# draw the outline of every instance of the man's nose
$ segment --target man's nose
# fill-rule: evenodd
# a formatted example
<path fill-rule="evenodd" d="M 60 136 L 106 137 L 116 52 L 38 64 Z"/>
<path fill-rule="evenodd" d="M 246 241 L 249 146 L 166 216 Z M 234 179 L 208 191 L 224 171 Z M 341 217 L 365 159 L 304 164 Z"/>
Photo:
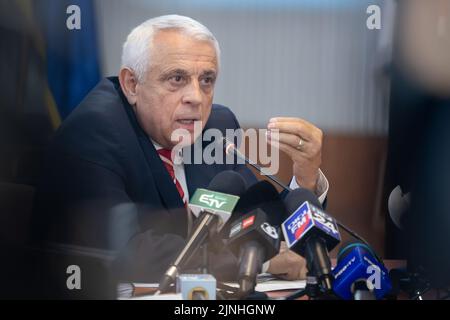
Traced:
<path fill-rule="evenodd" d="M 182 102 L 185 104 L 189 104 L 193 106 L 195 106 L 199 105 L 202 101 L 202 94 L 200 86 L 198 80 L 193 80 L 185 87 L 185 91 L 183 95 Z"/>

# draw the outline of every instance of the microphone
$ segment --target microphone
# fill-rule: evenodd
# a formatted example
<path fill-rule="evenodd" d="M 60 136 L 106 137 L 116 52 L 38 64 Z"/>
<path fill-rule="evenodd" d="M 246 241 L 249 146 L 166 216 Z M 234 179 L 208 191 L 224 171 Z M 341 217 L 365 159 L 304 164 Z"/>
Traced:
<path fill-rule="evenodd" d="M 208 186 L 208 189 L 214 191 L 218 192 L 231 194 L 237 196 L 242 196 L 247 189 L 247 183 L 241 175 L 235 171 L 230 170 L 226 170 L 219 173 L 211 180 Z"/>
<path fill-rule="evenodd" d="M 368 245 L 358 242 L 352 242 L 342 246 L 338 254 L 336 267 L 333 270 L 334 279 L 333 288 L 334 292 L 340 297 L 347 300 L 370 300 L 381 299 L 392 290 L 392 285 L 388 275 L 388 272 L 382 261 Z"/>
<path fill-rule="evenodd" d="M 233 216 L 238 216 L 249 212 L 258 208 L 260 208 L 267 213 L 268 222 L 272 225 L 279 227 L 287 216 L 287 213 L 285 205 L 276 188 L 269 182 L 265 180 L 262 180 L 250 186 L 241 196 L 234 210 Z"/>
<path fill-rule="evenodd" d="M 280 235 L 278 229 L 268 223 L 268 215 L 260 207 L 243 216 L 236 221 L 231 226 L 227 243 L 228 247 L 231 251 L 239 260 L 238 282 L 240 287 L 240 292 L 243 296 L 247 296 L 253 292 L 256 285 L 256 280 L 257 276 L 261 271 L 263 263 L 273 257 L 279 252 L 280 244 Z"/>
<path fill-rule="evenodd" d="M 331 262 L 328 254 L 341 240 L 337 225 L 336 220 L 320 209 L 320 204 L 317 198 L 309 191 L 305 189 L 296 189 L 287 195 L 285 201 L 288 212 L 293 212 L 282 224 L 282 229 L 286 243 L 289 249 L 305 257 L 308 269 L 318 280 L 323 289 L 328 292 L 332 292 L 332 286 L 333 276 L 331 270 Z"/>
<path fill-rule="evenodd" d="M 224 171 L 214 177 L 209 186 L 210 189 L 197 189 L 192 197 L 188 206 L 197 218 L 198 222 L 195 227 L 186 244 L 173 263 L 169 267 L 163 276 L 160 282 L 159 291 L 165 293 L 175 281 L 180 269 L 182 269 L 189 260 L 197 251 L 204 242 L 210 233 L 215 233 L 219 231 L 228 220 L 239 199 L 238 195 L 242 193 L 246 186 L 245 181 L 241 175 L 233 171 Z M 221 192 L 214 191 L 219 189 Z"/>
<path fill-rule="evenodd" d="M 237 149 L 235 144 L 231 142 L 224 137 L 223 137 L 221 141 L 222 144 L 226 154 L 233 154 L 235 155 L 249 165 L 256 169 L 260 174 L 265 176 L 285 190 L 287 191 L 291 191 L 292 189 L 287 186 L 283 183 L 276 177 L 272 175 L 265 173 L 263 168 L 249 159 Z"/>
<path fill-rule="evenodd" d="M 266 176 L 273 182 L 278 185 L 286 191 L 290 192 L 293 190 L 282 183 L 279 179 L 272 175 L 265 173 L 263 168 L 249 160 L 249 159 L 236 148 L 235 144 L 231 142 L 224 137 L 223 137 L 221 141 L 226 154 L 233 154 L 235 155 L 257 170 L 260 174 Z M 340 222 L 336 221 L 337 225 L 349 234 L 354 238 L 367 244 L 367 241 L 352 230 Z M 321 207 L 320 202 L 318 207 Z"/>
<path fill-rule="evenodd" d="M 403 219 L 407 211 L 409 210 L 411 202 L 411 197 L 409 192 L 405 194 L 404 193 L 399 185 L 393 189 L 389 196 L 388 203 L 388 210 L 392 221 L 399 229 L 403 229 Z"/>

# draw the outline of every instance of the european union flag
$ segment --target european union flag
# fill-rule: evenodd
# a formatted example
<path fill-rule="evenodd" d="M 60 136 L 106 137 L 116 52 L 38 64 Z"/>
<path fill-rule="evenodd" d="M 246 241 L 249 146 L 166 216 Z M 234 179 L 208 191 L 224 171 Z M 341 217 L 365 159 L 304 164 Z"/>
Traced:
<path fill-rule="evenodd" d="M 49 87 L 57 106 L 61 119 L 65 118 L 81 101 L 84 97 L 100 80 L 100 71 L 96 24 L 95 23 L 95 10 L 93 0 L 41 0 L 35 2 L 35 8 L 40 24 L 46 51 L 46 67 Z"/>

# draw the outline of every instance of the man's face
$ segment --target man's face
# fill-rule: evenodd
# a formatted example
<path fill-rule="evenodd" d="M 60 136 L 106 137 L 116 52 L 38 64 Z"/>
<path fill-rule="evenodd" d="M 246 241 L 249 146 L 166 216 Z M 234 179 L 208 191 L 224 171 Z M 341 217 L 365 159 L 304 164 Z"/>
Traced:
<path fill-rule="evenodd" d="M 190 143 L 194 142 L 197 137 L 194 136 L 194 121 L 202 121 L 202 130 L 210 116 L 215 82 L 218 70 L 216 53 L 214 47 L 210 42 L 193 39 L 179 32 L 170 30 L 158 32 L 154 38 L 150 66 L 146 74 L 143 83 L 138 83 L 136 87 L 136 103 L 134 107 L 139 123 L 150 137 L 164 147 L 169 148 L 175 146 L 179 141 L 171 141 L 171 136 L 175 129 L 184 129 L 190 132 Z"/>

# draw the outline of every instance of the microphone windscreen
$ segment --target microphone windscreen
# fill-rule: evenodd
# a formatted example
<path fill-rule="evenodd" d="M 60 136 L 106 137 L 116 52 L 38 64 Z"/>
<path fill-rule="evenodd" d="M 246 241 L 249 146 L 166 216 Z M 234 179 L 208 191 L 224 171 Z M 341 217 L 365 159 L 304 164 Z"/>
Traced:
<path fill-rule="evenodd" d="M 213 178 L 209 184 L 207 189 L 213 191 L 237 196 L 241 196 L 246 191 L 247 187 L 246 182 L 242 176 L 238 173 L 231 170 L 226 170 L 228 171 L 223 171 L 218 174 Z"/>
<path fill-rule="evenodd" d="M 266 214 L 271 225 L 278 226 L 283 222 L 286 217 L 286 208 L 277 190 L 270 182 L 264 180 L 256 183 L 249 187 L 241 197 L 238 202 L 233 212 L 240 214 L 245 214 L 258 208 L 262 209 Z"/>
<path fill-rule="evenodd" d="M 351 241 L 347 241 L 342 244 L 338 252 L 337 257 L 337 263 L 339 263 L 343 259 L 355 248 L 359 247 L 364 250 L 369 252 L 375 259 L 379 260 L 378 256 L 375 253 L 371 247 L 359 241 L 353 241 L 355 240 Z"/>
<path fill-rule="evenodd" d="M 315 195 L 310 191 L 306 189 L 302 188 L 298 188 L 298 189 L 293 190 L 288 193 L 284 200 L 285 205 L 288 213 L 291 214 L 302 204 L 306 201 L 310 202 L 313 205 L 321 209 L 322 209 L 322 206 L 316 195 Z"/>

